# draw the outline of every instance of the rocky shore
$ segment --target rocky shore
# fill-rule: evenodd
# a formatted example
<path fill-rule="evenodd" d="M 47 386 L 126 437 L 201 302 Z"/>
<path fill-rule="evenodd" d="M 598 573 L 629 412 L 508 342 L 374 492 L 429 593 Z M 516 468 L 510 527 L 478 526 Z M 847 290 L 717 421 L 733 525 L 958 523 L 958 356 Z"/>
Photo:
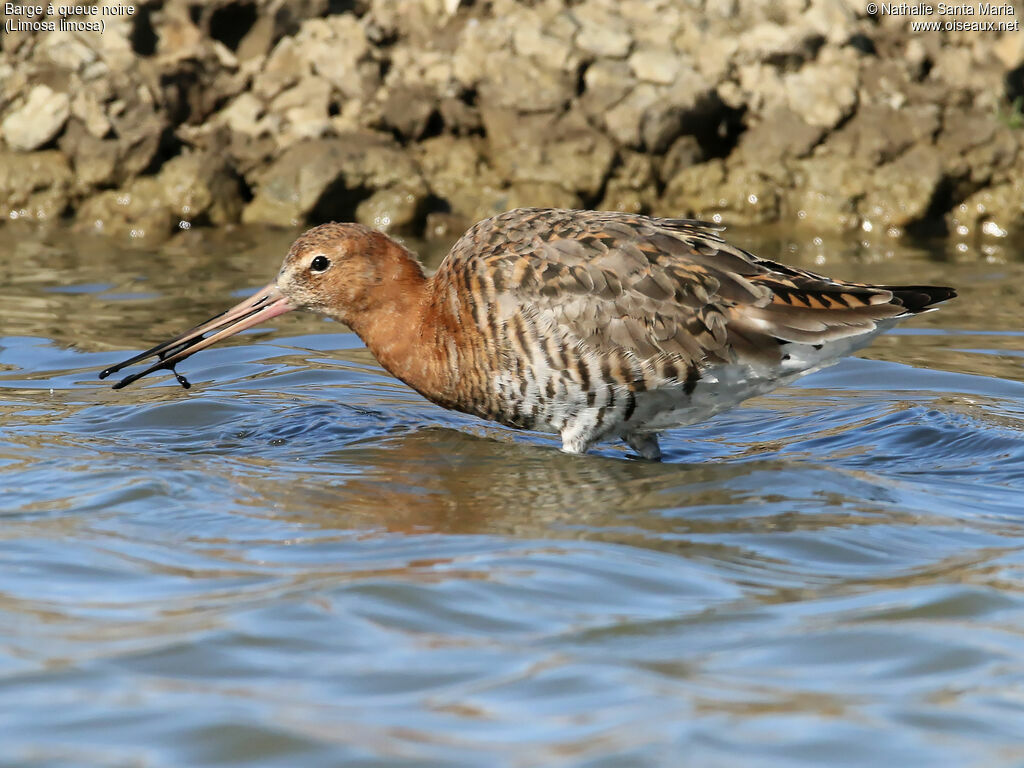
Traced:
<path fill-rule="evenodd" d="M 914 31 L 914 20 L 949 21 L 967 16 L 868 12 L 866 4 L 829 0 L 724 0 L 475 0 L 214 0 L 204 3 L 165 0 L 134 4 L 99 2 L 96 13 L 67 19 L 103 22 L 103 32 L 43 28 L 59 18 L 17 11 L 0 40 L 0 215 L 3 219 L 70 220 L 81 230 L 160 238 L 191 226 L 247 222 L 289 225 L 348 218 L 400 232 L 444 236 L 495 212 L 522 205 L 608 208 L 754 224 L 787 220 L 815 231 L 885 236 L 944 231 L 965 244 L 1024 234 L 1024 37 L 1014 13 L 972 19 L 1005 23 L 1009 31 Z"/>

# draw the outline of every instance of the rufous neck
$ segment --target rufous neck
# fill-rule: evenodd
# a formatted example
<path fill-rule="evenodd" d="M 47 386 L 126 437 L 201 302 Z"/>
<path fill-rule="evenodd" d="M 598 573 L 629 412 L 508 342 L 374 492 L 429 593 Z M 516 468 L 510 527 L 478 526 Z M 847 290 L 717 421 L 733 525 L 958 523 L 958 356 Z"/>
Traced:
<path fill-rule="evenodd" d="M 438 378 L 439 369 L 433 344 L 434 336 L 426 327 L 429 280 L 424 276 L 421 266 L 410 253 L 396 243 L 394 249 L 380 266 L 379 280 L 359 311 L 346 319 L 348 324 L 360 337 L 384 368 L 413 388 L 429 397 L 445 385 Z"/>

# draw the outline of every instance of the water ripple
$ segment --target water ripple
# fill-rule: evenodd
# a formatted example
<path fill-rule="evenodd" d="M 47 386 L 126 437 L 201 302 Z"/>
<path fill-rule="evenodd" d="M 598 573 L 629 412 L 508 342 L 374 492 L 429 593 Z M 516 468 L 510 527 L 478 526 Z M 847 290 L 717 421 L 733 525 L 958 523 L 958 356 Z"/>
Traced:
<path fill-rule="evenodd" d="M 180 391 L 169 377 L 116 393 L 94 380 L 96 372 L 134 347 L 173 331 L 179 318 L 212 314 L 258 262 L 274 267 L 266 246 L 235 234 L 235 260 L 199 240 L 172 253 L 108 253 L 86 239 L 72 247 L 42 243 L 75 267 L 67 285 L 37 270 L 12 277 L 0 351 L 0 658 L 0 762 L 13 765 L 610 766 L 721 765 L 1020 765 L 1022 711 L 1024 404 L 1018 317 L 983 307 L 987 277 L 960 265 L 913 262 L 918 279 L 965 285 L 964 300 L 880 341 L 867 353 L 706 423 L 667 434 L 664 465 L 628 460 L 624 447 L 609 445 L 586 457 L 565 456 L 549 436 L 518 433 L 436 408 L 383 374 L 353 336 L 311 318 L 236 342 L 190 362 L 191 392 Z M 140 285 L 153 259 L 205 278 L 184 298 L 179 283 L 158 276 Z M 1024 285 L 1024 267 L 999 265 L 1001 285 Z"/>

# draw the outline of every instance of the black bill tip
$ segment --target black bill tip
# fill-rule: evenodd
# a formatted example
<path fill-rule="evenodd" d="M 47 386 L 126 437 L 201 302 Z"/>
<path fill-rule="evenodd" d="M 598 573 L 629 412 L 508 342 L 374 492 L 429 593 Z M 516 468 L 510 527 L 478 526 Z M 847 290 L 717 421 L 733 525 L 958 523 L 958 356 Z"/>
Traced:
<path fill-rule="evenodd" d="M 159 362 L 142 371 L 126 376 L 112 385 L 112 389 L 117 390 L 121 389 L 150 374 L 162 370 L 167 370 L 173 373 L 178 383 L 185 389 L 189 389 L 191 385 L 186 378 L 174 369 L 174 363 L 167 363 Z M 106 370 L 101 373 L 100 378 L 116 369 L 116 368 Z"/>

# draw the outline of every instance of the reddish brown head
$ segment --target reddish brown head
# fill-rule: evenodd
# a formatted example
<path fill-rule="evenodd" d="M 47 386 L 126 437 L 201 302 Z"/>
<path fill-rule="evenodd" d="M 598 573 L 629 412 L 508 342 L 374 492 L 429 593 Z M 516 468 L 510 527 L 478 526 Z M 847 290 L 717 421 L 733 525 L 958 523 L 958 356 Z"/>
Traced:
<path fill-rule="evenodd" d="M 266 320 L 293 310 L 313 311 L 347 324 L 373 348 L 381 344 L 390 349 L 389 337 L 399 331 L 400 319 L 408 322 L 421 294 L 425 280 L 420 265 L 405 248 L 378 231 L 353 223 L 329 223 L 311 229 L 297 239 L 290 249 L 275 281 L 234 307 L 178 336 L 101 372 L 103 378 L 127 366 L 155 356 L 159 361 L 140 372 L 121 379 L 114 388 L 120 388 L 154 371 L 168 369 L 196 352 Z M 187 387 L 188 383 L 179 375 L 178 381 Z"/>
<path fill-rule="evenodd" d="M 408 251 L 384 234 L 359 224 L 351 223 L 327 223 L 309 230 L 294 242 L 281 268 L 276 283 L 277 289 L 293 308 L 317 312 L 357 328 L 367 316 L 394 299 L 395 294 L 423 280 L 422 269 Z"/>

